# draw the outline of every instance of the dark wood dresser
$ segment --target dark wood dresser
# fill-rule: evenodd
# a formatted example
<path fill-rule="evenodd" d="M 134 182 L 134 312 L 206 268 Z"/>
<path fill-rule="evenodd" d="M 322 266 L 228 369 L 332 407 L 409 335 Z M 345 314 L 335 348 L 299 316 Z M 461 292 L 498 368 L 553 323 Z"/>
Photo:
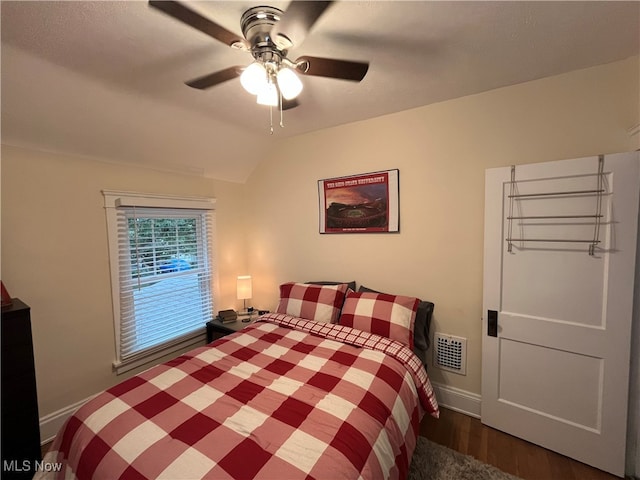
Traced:
<path fill-rule="evenodd" d="M 32 478 L 35 472 L 36 462 L 41 460 L 39 420 L 30 315 L 30 307 L 18 299 L 12 299 L 12 305 L 1 309 L 1 442 L 0 446 L 2 461 L 1 478 Z"/>

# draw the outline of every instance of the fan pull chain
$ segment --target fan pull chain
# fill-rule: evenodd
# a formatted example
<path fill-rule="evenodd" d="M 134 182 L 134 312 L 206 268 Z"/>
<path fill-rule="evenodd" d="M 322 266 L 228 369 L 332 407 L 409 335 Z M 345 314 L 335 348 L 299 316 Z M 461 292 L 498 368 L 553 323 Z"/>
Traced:
<path fill-rule="evenodd" d="M 270 104 L 269 108 L 270 118 L 270 135 L 272 135 L 274 134 L 273 123 L 273 116 L 272 107 Z"/>
<path fill-rule="evenodd" d="M 283 115 L 283 104 L 282 95 L 280 91 L 279 111 L 280 117 L 279 127 L 284 128 Z M 269 108 L 270 118 L 270 135 L 274 135 L 273 120 L 273 108 L 270 104 Z"/>
<path fill-rule="evenodd" d="M 282 93 L 280 89 L 278 89 L 280 99 L 279 97 L 279 99 L 280 121 L 280 127 L 283 128 L 284 128 L 283 117 L 283 102 Z"/>

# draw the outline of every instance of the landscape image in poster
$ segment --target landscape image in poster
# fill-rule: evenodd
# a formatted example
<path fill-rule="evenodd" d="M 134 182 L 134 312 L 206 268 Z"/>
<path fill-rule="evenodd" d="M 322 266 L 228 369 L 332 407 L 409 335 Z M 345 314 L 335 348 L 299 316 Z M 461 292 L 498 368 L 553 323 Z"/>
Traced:
<path fill-rule="evenodd" d="M 388 231 L 389 216 L 388 205 L 388 179 L 387 172 L 375 174 L 329 180 L 324 183 L 326 210 L 326 231 L 369 231 L 373 232 Z"/>

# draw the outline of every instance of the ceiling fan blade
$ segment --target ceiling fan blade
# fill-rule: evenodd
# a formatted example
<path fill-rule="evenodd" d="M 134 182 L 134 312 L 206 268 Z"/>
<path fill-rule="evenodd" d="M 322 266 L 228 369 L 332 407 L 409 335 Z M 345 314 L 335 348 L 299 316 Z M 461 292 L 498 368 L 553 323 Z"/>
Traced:
<path fill-rule="evenodd" d="M 245 39 L 235 34 L 187 7 L 180 2 L 163 0 L 150 0 L 149 5 L 180 21 L 199 30 L 217 40 L 230 46 L 236 46 L 240 48 L 249 48 Z"/>
<path fill-rule="evenodd" d="M 286 49 L 290 48 L 294 45 L 299 46 L 303 41 L 309 31 L 318 19 L 334 1 L 299 1 L 293 0 L 279 21 L 273 27 L 270 35 L 273 42 L 282 49 Z"/>
<path fill-rule="evenodd" d="M 289 100 L 283 98 L 282 101 L 282 109 L 283 111 L 291 109 L 296 107 L 300 105 L 299 101 L 296 98 Z"/>
<path fill-rule="evenodd" d="M 307 56 L 303 56 L 296 60 L 296 70 L 301 74 L 341 79 L 359 82 L 364 78 L 368 70 L 369 63 L 365 62 L 359 62 Z"/>
<path fill-rule="evenodd" d="M 217 72 L 210 74 L 185 82 L 190 87 L 203 90 L 219 84 L 237 77 L 241 74 L 243 67 L 237 66 L 233 66 Z"/>

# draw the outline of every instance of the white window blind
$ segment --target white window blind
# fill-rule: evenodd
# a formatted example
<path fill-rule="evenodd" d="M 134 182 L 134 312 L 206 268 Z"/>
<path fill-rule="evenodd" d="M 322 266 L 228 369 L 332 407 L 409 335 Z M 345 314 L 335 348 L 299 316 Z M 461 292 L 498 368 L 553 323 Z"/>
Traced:
<path fill-rule="evenodd" d="M 213 272 L 213 237 L 214 211 L 210 209 L 147 207 L 145 203 L 162 204 L 158 202 L 125 201 L 120 197 L 113 203 L 112 220 L 115 224 L 114 245 L 111 249 L 112 255 L 116 253 L 116 261 L 112 258 L 112 269 L 117 269 L 117 274 L 111 278 L 117 282 L 117 289 L 113 288 L 116 313 L 116 338 L 117 358 L 114 364 L 119 373 L 182 347 L 189 342 L 202 337 L 206 322 L 212 318 L 213 306 L 212 286 Z M 130 207 L 128 203 L 144 204 Z"/>

